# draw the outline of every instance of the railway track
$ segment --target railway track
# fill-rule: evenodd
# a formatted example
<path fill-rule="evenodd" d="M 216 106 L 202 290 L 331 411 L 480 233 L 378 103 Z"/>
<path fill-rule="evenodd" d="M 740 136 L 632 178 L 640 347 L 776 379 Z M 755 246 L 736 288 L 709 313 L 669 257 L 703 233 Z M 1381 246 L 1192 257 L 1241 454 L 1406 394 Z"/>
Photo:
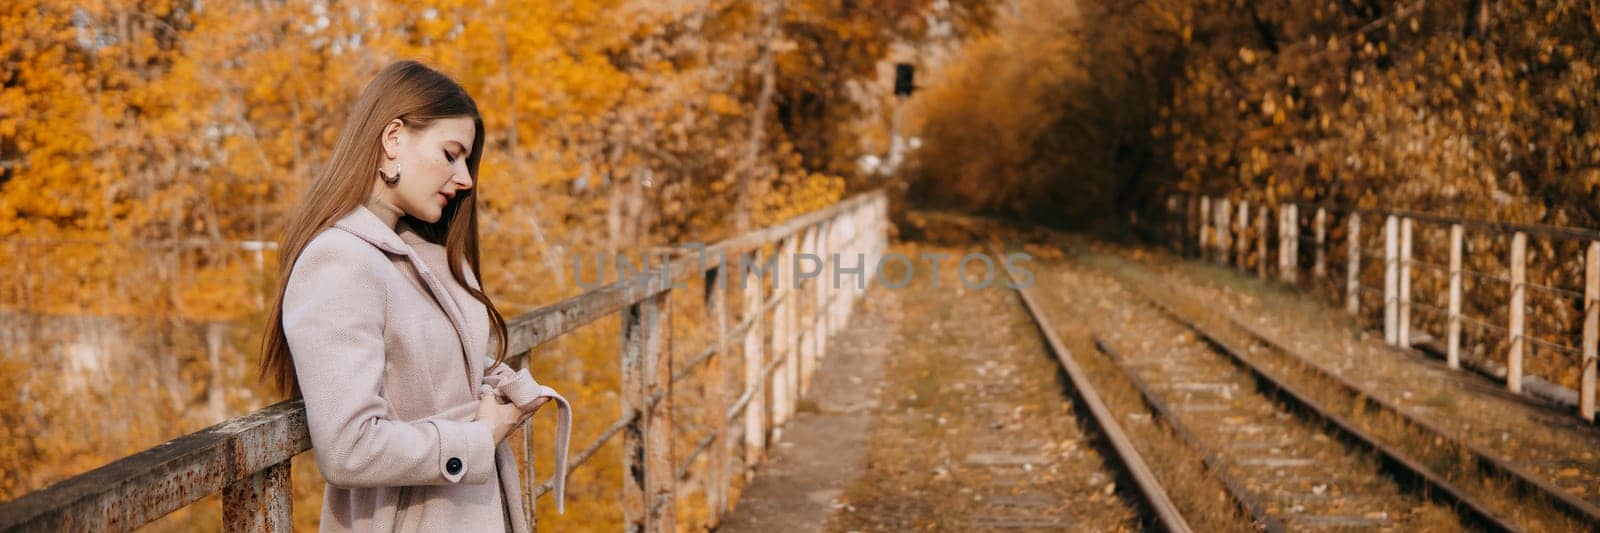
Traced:
<path fill-rule="evenodd" d="M 1516 526 L 1494 513 L 1462 489 L 1433 474 L 1427 467 L 1367 435 L 1348 420 L 1310 403 L 1302 393 L 1234 362 L 1231 354 L 1191 337 L 1188 342 L 1198 344 L 1176 353 L 1128 359 L 1102 339 L 1095 340 L 1101 351 L 1111 358 L 1137 388 L 1153 412 L 1213 459 L 1209 462 L 1237 488 L 1231 495 L 1268 531 L 1299 530 L 1323 527 L 1374 529 L 1392 528 L 1453 530 L 1468 527 L 1493 531 L 1520 531 Z M 1430 495 L 1461 516 L 1448 518 L 1422 501 Z M 1177 366 L 1189 369 L 1188 373 L 1171 372 Z"/>
<path fill-rule="evenodd" d="M 1173 503 L 1166 491 L 1089 380 L 1087 374 L 1077 363 L 1061 339 L 1047 323 L 1039 319 L 1040 311 L 1029 290 L 1021 289 L 1018 293 L 1030 315 L 1038 326 L 1049 350 L 1053 353 L 1072 385 L 1073 394 L 1089 414 L 1087 422 L 1105 438 L 1112 453 L 1107 458 L 1118 465 L 1131 481 L 1128 488 L 1137 498 L 1147 513 L 1153 517 L 1154 524 L 1164 531 L 1188 533 L 1192 529 Z"/>
<path fill-rule="evenodd" d="M 1409 457 L 1430 475 L 1455 487 L 1446 497 L 1465 496 L 1460 504 L 1479 514 L 1493 516 L 1506 526 L 1541 531 L 1600 531 L 1600 509 L 1497 453 L 1467 442 L 1431 422 L 1412 415 L 1230 317 L 1212 314 L 1203 320 L 1178 309 L 1175 304 L 1152 293 L 1178 294 L 1177 289 L 1167 284 L 1155 292 L 1125 278 L 1124 283 L 1146 304 L 1158 309 L 1165 317 L 1179 324 L 1270 388 L 1274 384 L 1299 399 L 1291 401 L 1320 414 L 1341 418 L 1398 457 Z"/>
<path fill-rule="evenodd" d="M 1074 394 L 1093 411 L 1106 411 L 1093 381 L 1121 380 L 1137 389 L 1146 409 L 1203 459 L 1207 470 L 1221 480 L 1227 494 L 1256 527 L 1268 531 L 1319 529 L 1405 530 L 1574 531 L 1592 528 L 1597 522 L 1557 495 L 1538 493 L 1539 485 L 1508 481 L 1516 472 L 1490 471 L 1497 480 L 1483 480 L 1484 472 L 1461 473 L 1436 458 L 1386 442 L 1387 432 L 1373 432 L 1360 411 L 1325 407 L 1320 401 L 1323 390 L 1309 391 L 1281 371 L 1256 363 L 1256 352 L 1267 350 L 1266 338 L 1245 347 L 1230 343 L 1130 285 L 1151 324 L 1140 323 L 1146 335 L 1166 335 L 1187 345 L 1175 350 L 1119 352 L 1107 339 L 1095 338 L 1096 348 L 1120 370 L 1120 375 L 1088 375 L 1063 344 L 1029 288 L 1017 292 L 1071 382 Z M 1136 491 L 1161 528 L 1173 530 L 1182 519 L 1159 518 L 1166 492 L 1145 467 L 1130 466 L 1130 491 Z M 1119 453 L 1121 465 L 1140 464 L 1136 452 Z M 1107 419 L 1114 428 L 1116 417 L 1107 411 L 1094 417 L 1101 428 Z M 1484 490 L 1495 483 L 1510 483 L 1511 490 Z"/>
<path fill-rule="evenodd" d="M 1496 531 L 1518 531 L 1515 527 L 1471 504 L 1457 518 L 1386 474 L 1385 468 L 1412 468 L 1412 476 L 1431 479 L 1419 465 L 1402 459 L 1392 466 L 1374 458 L 1384 453 L 1370 446 L 1373 442 L 1348 425 L 1304 418 L 1266 387 L 1258 387 L 1253 376 L 1238 369 L 1199 340 L 1191 337 L 1187 349 L 1132 359 L 1124 358 L 1101 339 L 1098 343 L 1126 374 L 1122 376 L 1099 376 L 1099 380 L 1121 377 L 1133 382 L 1152 412 L 1206 459 L 1207 466 L 1226 483 L 1230 497 L 1265 531 L 1281 531 L 1329 528 L 1348 529 L 1426 529 L 1453 530 L 1471 527 Z M 1042 331 L 1052 331 L 1051 321 L 1034 306 L 1030 307 Z M 1435 479 L 1435 487 L 1464 496 L 1463 492 Z M 1088 379 L 1074 380 L 1075 388 L 1094 390 Z M 1459 522 L 1440 524 L 1440 516 Z M 1201 420 L 1223 423 L 1195 423 Z"/>

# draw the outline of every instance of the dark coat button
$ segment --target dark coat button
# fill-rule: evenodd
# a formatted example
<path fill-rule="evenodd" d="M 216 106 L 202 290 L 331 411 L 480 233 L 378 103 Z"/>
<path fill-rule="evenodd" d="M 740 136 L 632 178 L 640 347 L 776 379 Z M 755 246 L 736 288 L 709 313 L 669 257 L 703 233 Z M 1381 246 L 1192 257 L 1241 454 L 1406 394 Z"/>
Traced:
<path fill-rule="evenodd" d="M 445 467 L 448 474 L 452 475 L 456 475 L 460 473 L 462 469 L 462 461 L 458 458 L 452 457 L 447 460 Z"/>

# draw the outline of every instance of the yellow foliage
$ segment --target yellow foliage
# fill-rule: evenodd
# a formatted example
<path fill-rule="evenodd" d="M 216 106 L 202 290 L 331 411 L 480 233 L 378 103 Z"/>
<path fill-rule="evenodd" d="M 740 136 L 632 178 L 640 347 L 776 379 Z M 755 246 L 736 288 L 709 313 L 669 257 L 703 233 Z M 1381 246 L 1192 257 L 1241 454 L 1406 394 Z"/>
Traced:
<path fill-rule="evenodd" d="M 853 99 L 844 88 L 873 73 L 894 41 L 920 38 L 930 0 L 877 4 L 808 0 L 784 2 L 778 42 L 765 42 L 759 6 L 746 2 L 694 4 L 609 0 L 498 1 L 482 0 L 395 0 L 333 4 L 312 1 L 199 3 L 171 0 L 112 0 L 81 5 L 41 0 L 12 0 L 0 6 L 0 216 L 0 314 L 22 341 L 0 361 L 0 501 L 273 400 L 252 371 L 277 257 L 271 245 L 301 191 L 331 151 L 349 103 L 374 73 L 396 58 L 420 58 L 461 80 L 482 109 L 487 147 L 481 170 L 485 285 L 509 316 L 578 292 L 564 270 L 572 254 L 631 250 L 674 241 L 714 241 L 733 232 L 729 213 L 742 208 L 764 225 L 843 198 L 863 148 L 853 132 L 885 122 L 884 111 Z M 615 392 L 615 345 L 586 338 L 556 342 L 563 350 L 535 361 L 581 405 L 600 405 Z M 574 495 L 571 528 L 614 523 L 616 464 L 598 461 Z M 312 529 L 320 491 L 310 466 L 296 466 L 296 523 Z M 757 106 L 761 77 L 750 68 L 766 45 L 779 51 L 776 95 L 768 106 Z M 216 523 L 214 508 L 174 515 L 173 530 Z M 961 0 L 944 10 L 952 19 L 977 20 L 988 9 L 974 0 Z M 592 435 L 607 419 L 581 417 L 580 435 Z M 213 326 L 227 331 L 218 351 L 205 342 Z M 732 198 L 742 183 L 756 193 L 746 206 Z M 34 391 L 74 390 L 83 379 L 95 382 L 80 393 L 41 395 Z"/>

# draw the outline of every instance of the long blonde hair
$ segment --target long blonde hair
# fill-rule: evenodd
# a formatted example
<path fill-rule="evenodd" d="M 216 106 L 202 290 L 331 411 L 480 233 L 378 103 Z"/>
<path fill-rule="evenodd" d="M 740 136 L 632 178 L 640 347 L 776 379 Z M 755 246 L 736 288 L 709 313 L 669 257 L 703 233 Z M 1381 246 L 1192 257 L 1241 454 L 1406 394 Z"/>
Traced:
<path fill-rule="evenodd" d="M 476 204 L 478 172 L 484 141 L 484 125 L 473 98 L 457 83 L 442 73 L 415 61 L 398 61 L 386 67 L 368 84 L 357 99 L 325 167 L 311 183 L 289 221 L 280 245 L 279 276 L 262 343 L 260 369 L 262 379 L 272 379 L 278 390 L 293 398 L 300 394 L 282 322 L 283 295 L 292 267 L 307 244 L 341 217 L 362 205 L 372 194 L 375 174 L 382 158 L 381 135 L 386 125 L 397 118 L 410 128 L 425 129 L 438 119 L 472 117 L 475 128 L 474 141 L 466 162 L 475 186 L 459 191 L 436 222 L 407 221 L 424 239 L 445 245 L 450 272 L 455 281 L 486 307 L 499 350 L 494 361 L 499 365 L 506 357 L 506 328 L 504 319 L 482 289 Z M 469 284 L 461 266 L 464 259 L 480 281 L 478 289 Z"/>

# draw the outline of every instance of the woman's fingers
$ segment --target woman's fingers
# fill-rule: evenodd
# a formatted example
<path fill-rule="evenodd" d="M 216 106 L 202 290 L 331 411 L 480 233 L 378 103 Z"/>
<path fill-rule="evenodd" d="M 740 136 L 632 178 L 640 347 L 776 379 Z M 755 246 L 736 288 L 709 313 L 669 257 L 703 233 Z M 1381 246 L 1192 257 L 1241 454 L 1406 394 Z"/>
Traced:
<path fill-rule="evenodd" d="M 517 428 L 525 423 L 545 404 L 552 399 L 547 396 L 536 397 L 525 410 L 509 402 L 502 403 L 497 395 L 486 393 L 480 395 L 479 403 L 477 411 L 477 419 L 491 422 L 497 442 L 501 441 Z"/>
<path fill-rule="evenodd" d="M 496 408 L 504 426 L 503 433 L 498 440 L 502 440 L 511 433 L 525 421 L 521 411 L 513 404 L 508 403 L 502 404 L 497 403 Z"/>
<path fill-rule="evenodd" d="M 497 402 L 492 394 L 480 394 L 479 401 L 476 411 L 476 415 L 475 419 L 480 420 L 490 420 L 489 412 L 492 407 Z"/>

